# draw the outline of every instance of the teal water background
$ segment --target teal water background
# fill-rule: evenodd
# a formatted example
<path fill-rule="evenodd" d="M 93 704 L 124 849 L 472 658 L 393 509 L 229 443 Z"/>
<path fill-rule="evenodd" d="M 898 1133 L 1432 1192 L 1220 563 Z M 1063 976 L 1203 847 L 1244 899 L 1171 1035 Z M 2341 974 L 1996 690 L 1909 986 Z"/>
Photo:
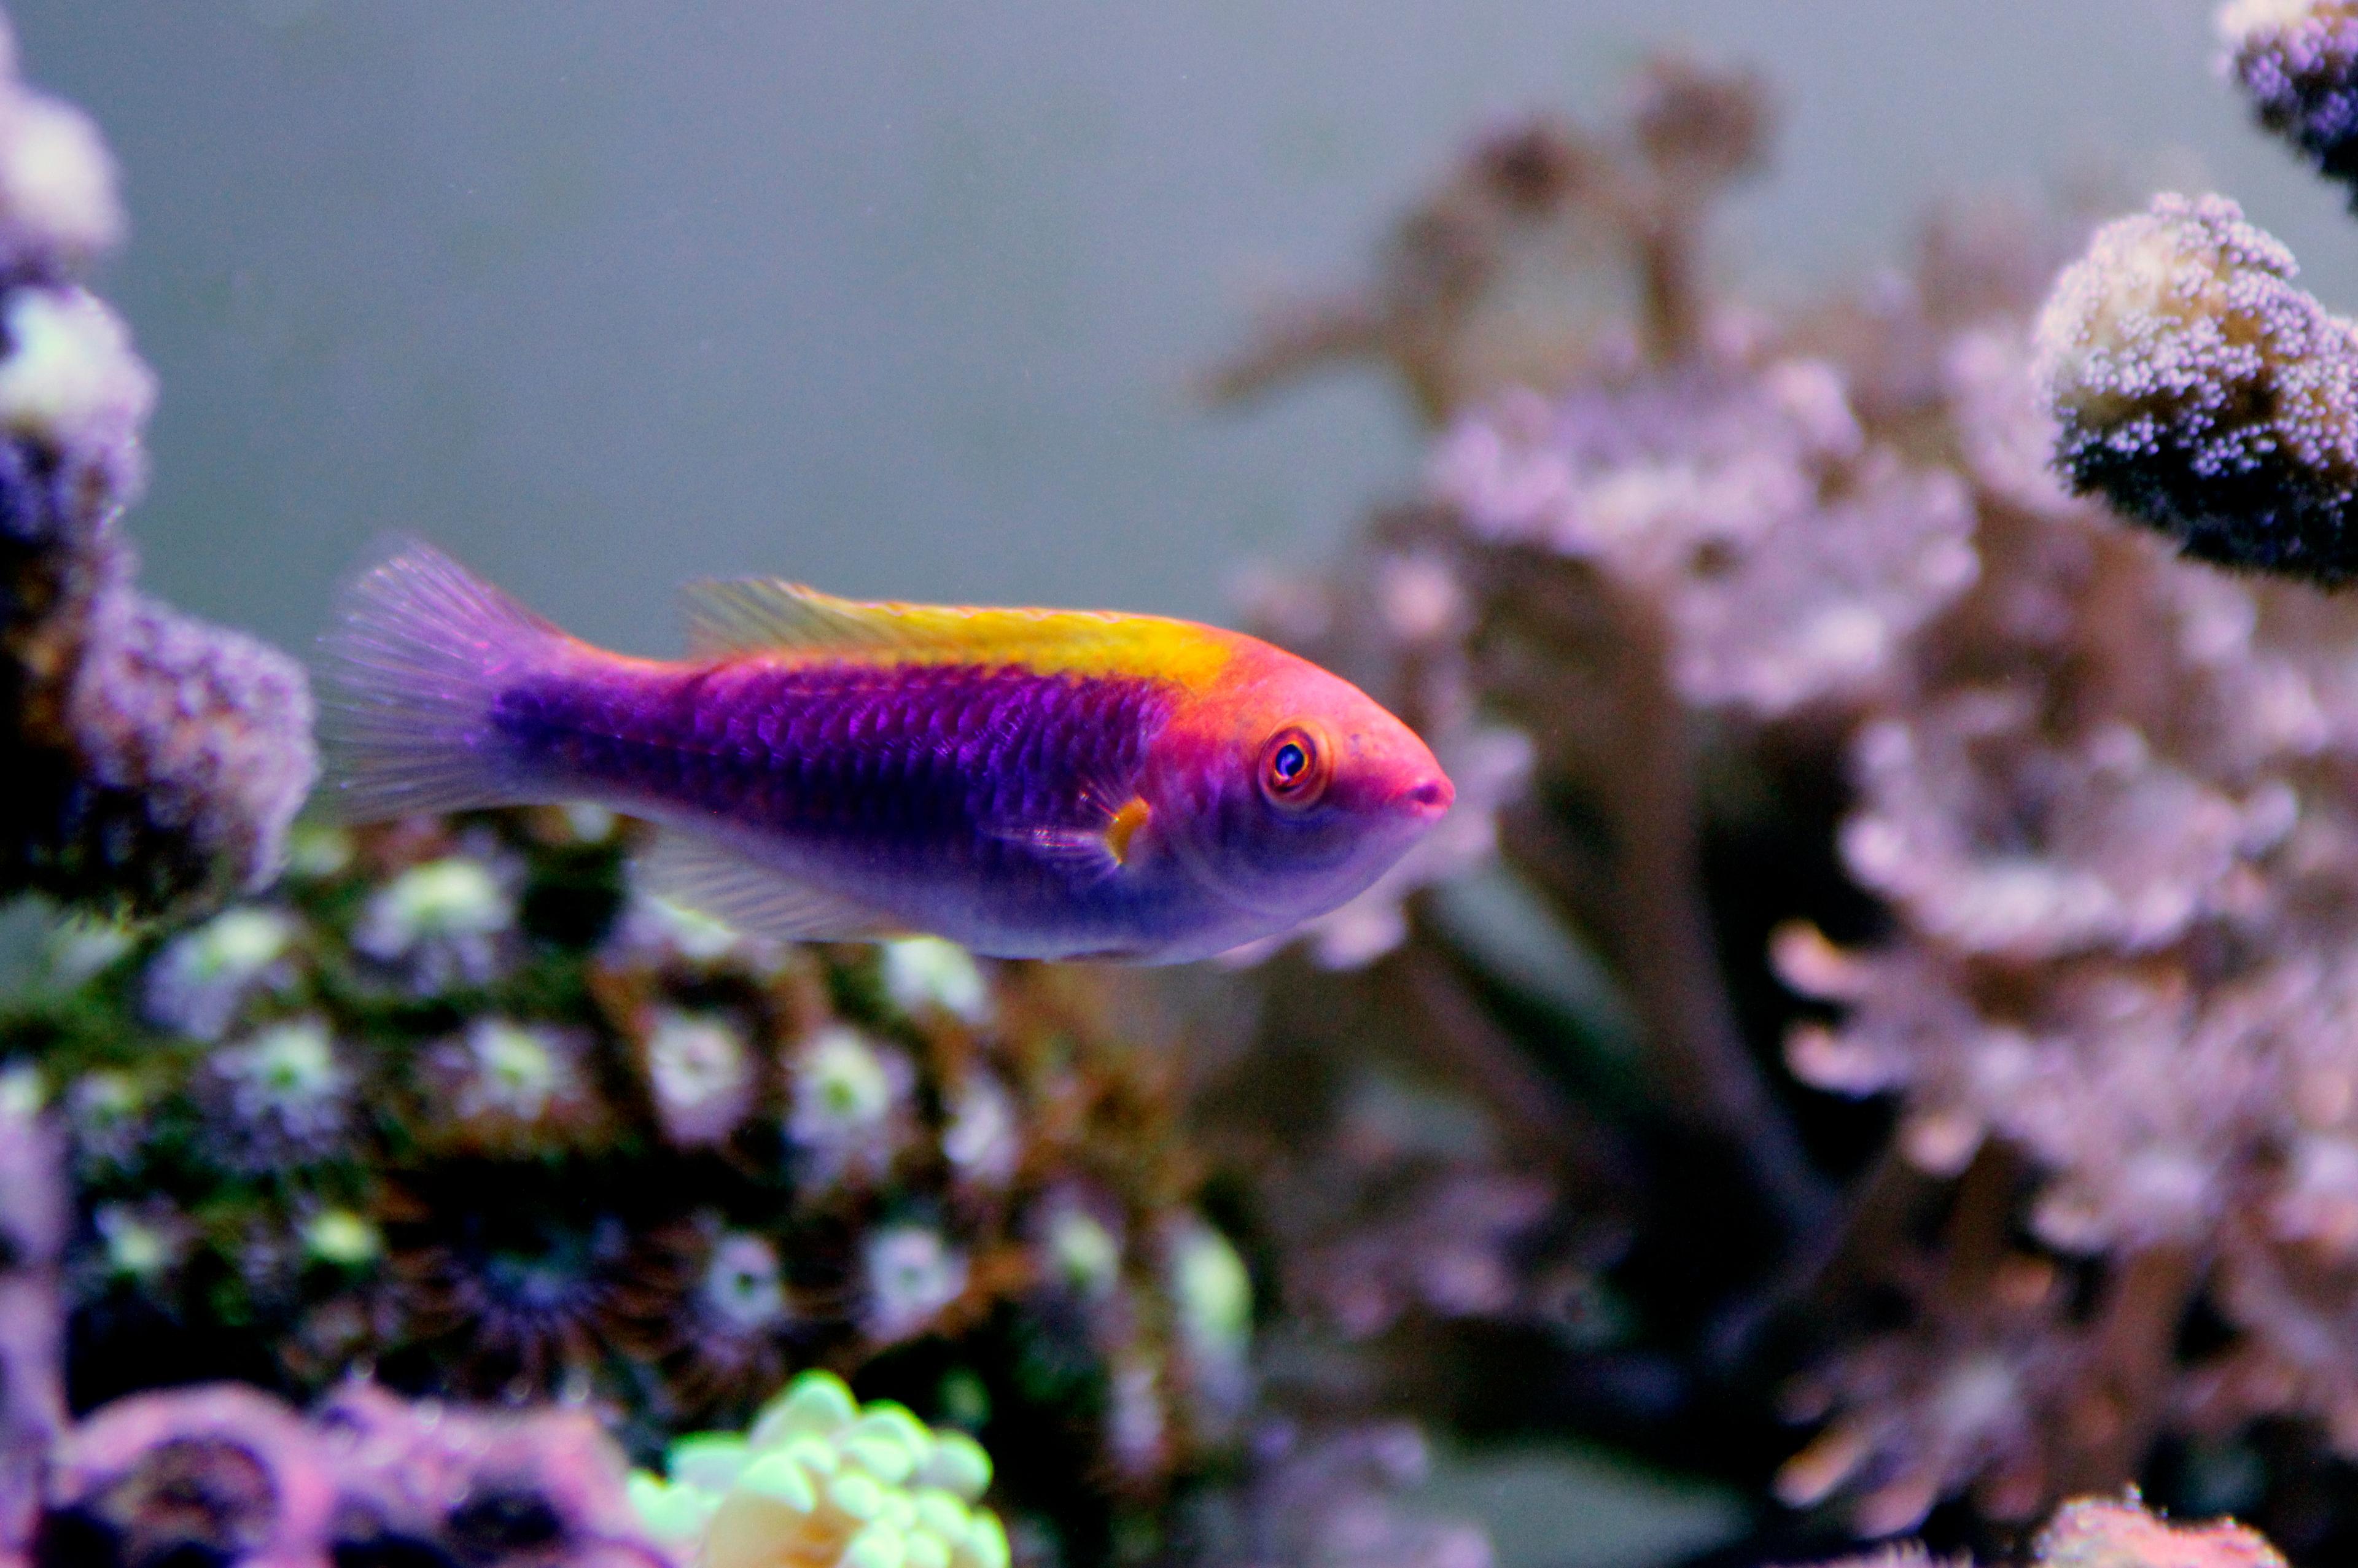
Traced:
<path fill-rule="evenodd" d="M 1943 192 L 2114 172 L 2126 186 L 2215 184 L 2297 248 L 2326 298 L 2358 307 L 2358 267 L 2335 192 L 2242 124 L 2242 104 L 2216 78 L 2203 0 L 16 0 L 27 72 L 95 114 L 123 161 L 135 237 L 102 278 L 163 378 L 151 494 L 131 521 L 155 589 L 193 610 L 300 645 L 319 627 L 334 582 L 388 529 L 438 538 L 583 634 L 646 652 L 674 646 L 670 586 L 691 574 L 784 573 L 858 595 L 1111 605 L 1218 617 L 1242 560 L 1309 556 L 1415 475 L 1415 432 L 1377 378 L 1338 378 L 1240 416 L 1208 416 L 1189 401 L 1186 378 L 1241 334 L 1253 298 L 1278 286 L 1359 276 L 1384 225 L 1487 115 L 1543 105 L 1608 118 L 1606 94 L 1650 44 L 1682 41 L 1768 71 L 1788 111 L 1778 170 L 1729 212 L 1724 256 L 1755 291 L 1795 296 L 1902 253 L 1916 215 Z"/>

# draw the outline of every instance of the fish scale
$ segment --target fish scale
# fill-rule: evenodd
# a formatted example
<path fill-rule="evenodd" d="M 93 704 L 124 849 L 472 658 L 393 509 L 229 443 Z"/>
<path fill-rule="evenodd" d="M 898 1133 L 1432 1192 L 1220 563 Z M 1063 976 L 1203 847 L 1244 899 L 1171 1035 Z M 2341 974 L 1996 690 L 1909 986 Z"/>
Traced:
<path fill-rule="evenodd" d="M 853 664 L 781 664 L 763 668 L 677 672 L 633 668 L 529 677 L 493 699 L 493 722 L 521 772 L 562 773 L 789 835 L 840 836 L 871 849 L 934 849 L 1001 825 L 1083 821 L 1092 784 L 1132 777 L 1156 727 L 1154 683 L 1127 678 L 1040 675 L 1012 666 L 936 666 L 888 673 Z"/>

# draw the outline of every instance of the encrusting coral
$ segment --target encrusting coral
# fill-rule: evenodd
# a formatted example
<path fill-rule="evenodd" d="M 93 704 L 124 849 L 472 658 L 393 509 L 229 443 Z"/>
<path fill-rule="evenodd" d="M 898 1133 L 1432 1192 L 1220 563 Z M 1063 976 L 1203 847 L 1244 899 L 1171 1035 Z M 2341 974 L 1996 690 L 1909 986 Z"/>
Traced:
<path fill-rule="evenodd" d="M 172 1371 L 243 1375 L 294 1394 L 330 1390 L 356 1361 L 403 1390 L 465 1398 L 589 1397 L 645 1453 L 683 1429 L 746 1415 L 800 1366 L 830 1365 L 930 1407 L 958 1389 L 985 1435 L 1022 1433 L 1007 1495 L 1076 1529 L 1143 1509 L 1226 1449 L 1244 1380 L 1250 1296 L 1230 1245 L 1189 1206 L 1196 1176 L 1152 1053 L 1109 1036 L 1081 977 L 977 961 L 931 938 L 875 947 L 795 948 L 747 939 L 633 891 L 626 870 L 633 827 L 603 815 L 553 810 L 297 833 L 290 871 L 265 901 L 235 903 L 192 927 L 135 938 L 95 965 L 70 935 L 58 954 L 75 983 L 27 998 L 0 1027 L 53 1091 L 75 1173 L 79 1217 L 68 1252 L 76 1398 L 87 1403 Z M 1099 1217 L 1095 1247 L 1075 1249 L 1075 1204 Z"/>
<path fill-rule="evenodd" d="M 192 896 L 219 895 L 266 881 L 315 773 L 311 701 L 300 665 L 254 639 L 188 618 L 132 587 L 133 557 L 116 525 L 145 477 L 142 434 L 156 389 L 121 320 L 74 279 L 118 239 L 123 225 L 111 162 L 93 127 L 78 113 L 16 80 L 13 41 L 0 30 L 0 704 L 11 716 L 0 743 L 0 893 L 33 889 L 62 898 L 149 914 Z"/>
<path fill-rule="evenodd" d="M 107 1405 L 66 1433 L 56 1453 L 49 1501 L 31 1547 L 31 1568 L 135 1568 L 200 1561 L 245 1568 L 324 1568 L 325 1563 L 477 1563 L 509 1568 L 671 1568 L 673 1561 L 642 1524 L 627 1496 L 622 1454 L 586 1412 L 546 1410 L 524 1414 L 406 1402 L 364 1381 L 341 1388 L 307 1418 L 249 1386 L 222 1384 L 146 1392 Z"/>

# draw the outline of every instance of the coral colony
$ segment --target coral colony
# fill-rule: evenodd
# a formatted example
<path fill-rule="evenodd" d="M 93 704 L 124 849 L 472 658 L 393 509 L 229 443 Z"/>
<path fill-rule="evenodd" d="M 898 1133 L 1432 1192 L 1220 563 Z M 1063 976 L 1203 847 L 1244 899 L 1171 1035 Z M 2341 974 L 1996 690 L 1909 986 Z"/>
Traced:
<path fill-rule="evenodd" d="M 284 832 L 312 783 L 311 703 L 299 665 L 243 635 L 202 624 L 140 593 L 132 584 L 134 558 L 116 524 L 145 476 L 140 435 L 155 395 L 154 381 L 116 316 L 74 279 L 117 239 L 123 225 L 105 147 L 83 115 L 16 82 L 11 44 L 0 59 L 8 80 L 0 92 L 0 684 L 11 719 L 0 743 L 0 780 L 11 831 L 0 845 L 0 890 L 29 890 L 150 914 L 188 897 L 259 884 L 276 869 Z"/>
<path fill-rule="evenodd" d="M 1491 129 L 1399 225 L 1369 286 L 1282 306 L 1206 387 L 1235 401 L 1342 362 L 1388 370 L 1431 427 L 1426 479 L 1318 574 L 1264 573 L 1247 597 L 1259 629 L 1359 683 L 1423 734 L 1458 785 L 1456 812 L 1371 889 L 1304 929 L 1177 979 L 976 959 L 943 941 L 783 945 L 654 897 L 633 870 L 644 827 L 584 806 L 417 816 L 359 831 L 293 817 L 313 775 L 308 697 L 293 662 L 139 596 L 115 519 L 137 489 L 151 383 L 119 321 L 72 280 L 122 230 L 104 149 L 80 114 L 14 83 L 0 91 L 0 499 L 6 885 L 51 901 L 42 973 L 0 1002 L 0 1565 L 207 1568 L 979 1568 L 1168 1562 L 1226 1568 L 1487 1568 L 1485 1531 L 1417 1505 L 1435 1452 L 1573 1438 L 1722 1498 L 1712 1563 L 2034 1562 L 2049 1568 L 2282 1568 L 2358 1554 L 2358 601 L 2325 591 L 2358 575 L 2354 329 L 2299 290 L 2292 258 L 2222 198 L 2166 196 L 2107 226 L 1991 202 L 1937 214 L 1909 263 L 1812 306 L 1764 314 L 1718 287 L 1708 243 L 1714 201 L 1770 156 L 1774 104 L 1755 78 L 1669 57 L 1646 65 L 1609 128 L 1539 118 Z M 2238 0 L 2220 16 L 2231 79 L 2329 177 L 2353 178 L 2358 15 L 2342 5 Z M 1605 1527 L 1577 1509 L 1545 1547 Z"/>

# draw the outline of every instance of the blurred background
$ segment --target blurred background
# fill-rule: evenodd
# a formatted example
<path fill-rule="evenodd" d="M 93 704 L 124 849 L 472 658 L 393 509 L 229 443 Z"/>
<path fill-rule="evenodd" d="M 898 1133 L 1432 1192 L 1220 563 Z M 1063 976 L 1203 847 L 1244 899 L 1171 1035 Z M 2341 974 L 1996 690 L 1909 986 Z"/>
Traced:
<path fill-rule="evenodd" d="M 985 7 L 933 0 L 834 7 L 717 0 L 685 11 L 611 1 L 25 0 L 14 8 L 30 77 L 91 111 L 122 162 L 135 238 L 102 279 L 163 380 L 149 497 L 133 521 L 156 592 L 298 647 L 318 630 L 334 583 L 387 530 L 436 537 L 579 633 L 647 652 L 674 646 L 670 587 L 691 574 L 784 573 L 855 595 L 1115 606 L 1219 618 L 1241 557 L 1311 557 L 1411 474 L 1419 450 L 1404 410 L 1375 377 L 1339 377 L 1240 418 L 1206 416 L 1189 378 L 1240 335 L 1252 303 L 1288 284 L 1357 277 L 1385 223 L 1488 117 L 1532 108 L 1595 114 L 1650 47 L 1675 43 L 1766 71 L 1786 118 L 1771 173 L 1731 203 L 1721 257 L 1741 265 L 1746 294 L 1797 294 L 1895 257 L 1934 199 L 1999 184 L 2029 191 L 2118 180 L 2125 206 L 2156 184 L 2228 189 L 2301 256 L 2329 302 L 2358 299 L 2358 274 L 2333 193 L 2247 129 L 2245 108 L 2215 82 L 2209 9 L 2199 0 L 1992 0 L 1974 5 L 1847 0 L 1191 0 L 1128 8 L 1066 0 Z"/>

